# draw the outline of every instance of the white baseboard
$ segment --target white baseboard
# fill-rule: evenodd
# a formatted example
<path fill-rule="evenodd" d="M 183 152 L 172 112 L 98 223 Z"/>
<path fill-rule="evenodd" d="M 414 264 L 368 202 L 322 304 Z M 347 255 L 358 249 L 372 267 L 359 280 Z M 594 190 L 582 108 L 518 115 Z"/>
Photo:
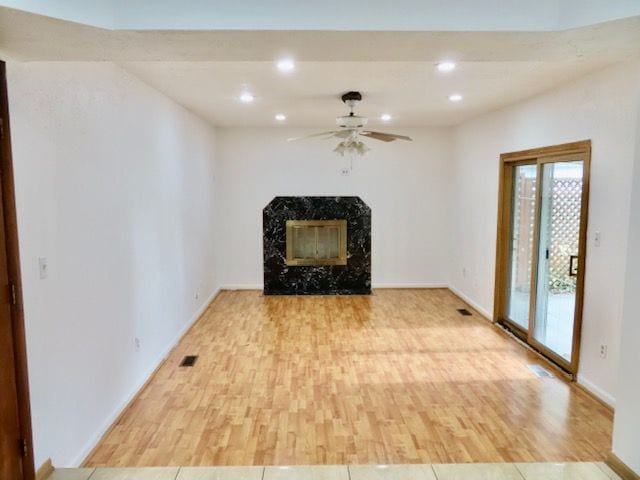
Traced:
<path fill-rule="evenodd" d="M 140 379 L 121 402 L 107 418 L 81 451 L 76 456 L 69 467 L 79 467 L 96 446 L 111 426 L 117 419 L 138 393 L 158 367 L 166 358 L 188 330 L 201 316 L 221 291 L 221 287 L 217 287 L 211 294 L 202 304 L 195 313 L 176 335 L 167 345 L 165 349 L 161 352 Z"/>
<path fill-rule="evenodd" d="M 447 283 L 376 283 L 372 284 L 372 289 L 392 289 L 396 288 L 398 289 L 402 288 L 409 289 L 415 288 L 416 289 L 423 288 L 427 289 L 438 288 L 448 288 Z M 263 290 L 263 284 L 226 284 L 221 287 L 221 290 Z"/>
<path fill-rule="evenodd" d="M 263 290 L 263 284 L 225 284 L 220 287 L 220 290 Z"/>
<path fill-rule="evenodd" d="M 610 394 L 589 380 L 579 373 L 578 372 L 577 379 L 577 383 L 580 385 L 613 409 L 615 409 L 616 402 L 614 397 Z"/>
<path fill-rule="evenodd" d="M 450 285 L 447 287 L 456 295 L 490 321 L 493 321 L 493 314 L 488 311 L 473 300 L 465 294 Z"/>
<path fill-rule="evenodd" d="M 372 286 L 373 289 L 429 289 L 446 288 L 448 287 L 446 283 L 373 283 Z"/>

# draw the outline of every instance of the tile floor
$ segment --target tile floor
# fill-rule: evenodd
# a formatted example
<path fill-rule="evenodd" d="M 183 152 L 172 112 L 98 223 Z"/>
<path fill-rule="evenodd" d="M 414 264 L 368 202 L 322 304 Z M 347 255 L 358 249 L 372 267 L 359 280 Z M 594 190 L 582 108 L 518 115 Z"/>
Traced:
<path fill-rule="evenodd" d="M 221 467 L 177 467 L 56 469 L 48 480 L 486 480 L 621 480 L 604 462 L 577 462 L 575 463 L 529 463 L 507 464 L 470 464 L 392 465 L 318 466 Z"/>

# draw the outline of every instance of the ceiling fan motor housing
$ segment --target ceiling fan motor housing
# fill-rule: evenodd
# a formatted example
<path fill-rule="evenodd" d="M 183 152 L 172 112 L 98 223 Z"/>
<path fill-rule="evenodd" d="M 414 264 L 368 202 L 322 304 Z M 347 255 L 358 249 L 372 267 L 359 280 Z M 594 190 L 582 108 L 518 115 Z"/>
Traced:
<path fill-rule="evenodd" d="M 351 109 L 352 113 L 355 107 L 362 99 L 362 95 L 358 92 L 354 91 L 350 91 L 342 95 L 341 100 Z"/>
<path fill-rule="evenodd" d="M 368 119 L 365 117 L 358 116 L 353 113 L 354 107 L 362 100 L 362 96 L 360 92 L 355 91 L 351 91 L 342 95 L 341 100 L 352 110 L 348 116 L 337 117 L 336 120 L 337 125 L 344 128 L 360 128 L 366 126 Z"/>
<path fill-rule="evenodd" d="M 336 124 L 341 127 L 353 129 L 354 128 L 359 128 L 363 127 L 367 124 L 368 118 L 350 114 L 352 115 L 337 117 L 336 120 Z"/>
<path fill-rule="evenodd" d="M 362 100 L 362 96 L 360 92 L 352 91 L 351 91 L 342 95 L 341 100 L 345 103 L 352 101 L 358 102 Z"/>

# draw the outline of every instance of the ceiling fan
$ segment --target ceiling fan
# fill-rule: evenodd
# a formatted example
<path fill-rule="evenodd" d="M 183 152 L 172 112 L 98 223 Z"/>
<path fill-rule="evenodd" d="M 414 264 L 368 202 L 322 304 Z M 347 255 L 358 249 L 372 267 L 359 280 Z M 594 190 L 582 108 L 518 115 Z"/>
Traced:
<path fill-rule="evenodd" d="M 343 139 L 333 151 L 343 156 L 347 153 L 354 153 L 360 155 L 364 155 L 370 149 L 359 138 L 364 137 L 387 142 L 399 140 L 413 141 L 408 136 L 382 132 L 377 132 L 364 129 L 368 121 L 367 117 L 355 115 L 354 109 L 363 98 L 360 92 L 352 91 L 344 94 L 341 98 L 344 103 L 350 108 L 350 114 L 343 116 L 336 117 L 336 123 L 340 128 L 337 130 L 313 134 L 306 136 L 287 139 L 288 142 L 306 139 L 321 137 L 325 139 L 336 138 Z"/>

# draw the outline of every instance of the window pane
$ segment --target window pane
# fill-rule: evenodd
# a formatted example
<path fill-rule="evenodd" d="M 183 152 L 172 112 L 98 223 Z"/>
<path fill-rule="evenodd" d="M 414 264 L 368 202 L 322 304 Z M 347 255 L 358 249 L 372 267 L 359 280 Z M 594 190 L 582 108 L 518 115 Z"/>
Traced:
<path fill-rule="evenodd" d="M 509 319 L 525 329 L 529 328 L 529 313 L 532 265 L 532 259 L 534 236 L 534 227 L 536 211 L 536 187 L 537 165 L 522 165 L 514 168 L 511 225 L 509 301 L 507 315 Z"/>
<path fill-rule="evenodd" d="M 570 362 L 572 354 L 576 295 L 578 260 L 583 178 L 583 161 L 548 163 L 543 166 L 539 253 L 538 258 L 537 283 L 534 337 L 539 342 L 565 359 Z"/>

